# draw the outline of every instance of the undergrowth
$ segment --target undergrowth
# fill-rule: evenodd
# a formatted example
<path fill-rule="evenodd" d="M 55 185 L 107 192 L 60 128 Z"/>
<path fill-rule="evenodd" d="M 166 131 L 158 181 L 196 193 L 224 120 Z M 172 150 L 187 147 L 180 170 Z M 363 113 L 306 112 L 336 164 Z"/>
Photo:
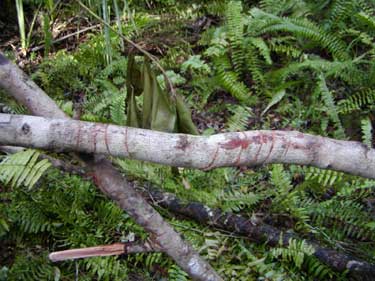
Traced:
<path fill-rule="evenodd" d="M 375 99 L 375 65 L 374 58 L 375 10 L 373 1 L 357 1 L 263 0 L 254 6 L 240 1 L 212 1 L 206 4 L 180 1 L 150 1 L 164 12 L 173 6 L 178 19 L 196 19 L 202 15 L 211 16 L 214 22 L 199 30 L 199 39 L 184 46 L 160 46 L 166 52 L 158 58 L 177 90 L 194 111 L 193 118 L 201 132 L 206 134 L 253 129 L 292 129 L 338 139 L 363 141 L 368 147 L 373 147 L 373 127 Z M 266 167 L 222 168 L 208 172 L 180 168 L 178 174 L 167 167 L 130 160 L 113 159 L 121 171 L 140 182 L 147 181 L 187 201 L 198 201 L 210 207 L 246 216 L 300 236 L 301 240 L 291 240 L 288 247 L 257 244 L 245 238 L 222 232 L 179 217 L 159 208 L 163 215 L 214 267 L 227 280 L 348 280 L 347 274 L 335 272 L 316 258 L 306 240 L 312 239 L 321 245 L 375 263 L 374 181 L 328 170 L 290 165 L 271 165 Z M 95 258 L 56 264 L 48 262 L 46 256 L 51 251 L 142 239 L 148 236 L 131 218 L 81 177 L 61 173 L 50 166 L 47 160 L 37 160 L 41 153 L 32 149 L 10 156 L 2 156 L 0 164 L 0 246 L 5 251 L 1 255 L 0 280 L 73 280 L 79 276 L 79 280 L 127 280 L 136 274 L 145 280 L 189 280 L 186 274 L 167 257 L 160 253 L 130 255 L 122 257 Z M 126 71 L 128 60 L 115 33 L 110 32 L 111 60 L 107 61 L 108 41 L 103 35 L 94 35 L 72 52 L 62 50 L 44 59 L 31 77 L 72 117 L 80 106 L 83 120 L 126 125 Z M 154 33 L 171 27 L 147 13 L 148 5 L 134 1 L 133 6 L 142 10 L 142 14 L 123 26 L 123 34 L 143 42 L 137 30 L 151 28 Z M 0 110 L 13 113 L 26 113 L 25 109 L 3 95 Z M 222 127 L 209 128 L 219 115 Z M 157 78 L 163 88 L 163 75 Z M 190 4 L 191 10 L 182 9 Z M 184 29 L 180 36 L 188 34 Z"/>

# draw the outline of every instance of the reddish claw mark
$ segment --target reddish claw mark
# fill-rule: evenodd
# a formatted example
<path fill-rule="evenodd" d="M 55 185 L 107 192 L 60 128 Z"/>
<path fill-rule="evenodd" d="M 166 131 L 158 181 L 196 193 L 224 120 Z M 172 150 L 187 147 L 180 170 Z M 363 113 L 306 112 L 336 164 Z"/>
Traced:
<path fill-rule="evenodd" d="M 258 158 L 260 152 L 262 147 L 262 143 L 260 143 L 258 150 L 255 155 L 254 160 L 255 164 L 257 162 Z"/>
<path fill-rule="evenodd" d="M 272 137 L 271 135 L 272 141 L 271 147 L 266 157 L 263 162 L 264 163 L 266 162 L 271 154 L 272 151 L 274 147 L 274 141 L 275 139 L 274 132 L 272 132 Z"/>
<path fill-rule="evenodd" d="M 262 148 L 263 144 L 267 143 L 267 136 L 261 133 L 259 133 L 259 136 L 257 136 L 253 137 L 254 141 L 255 139 L 256 141 L 259 145 L 258 151 L 256 153 L 254 159 L 255 164 L 258 160 L 258 157 Z"/>
<path fill-rule="evenodd" d="M 240 163 L 242 152 L 245 148 L 246 150 L 252 142 L 252 141 L 248 139 L 246 134 L 244 132 L 240 132 L 244 135 L 244 138 L 243 139 L 239 138 L 234 138 L 224 143 L 221 143 L 219 144 L 221 148 L 223 148 L 227 150 L 231 150 L 235 149 L 240 148 L 240 150 L 236 160 L 235 165 L 237 165 L 237 167 Z"/>
<path fill-rule="evenodd" d="M 111 155 L 111 153 L 109 147 L 108 141 L 107 130 L 108 130 L 109 124 L 106 124 L 104 134 L 105 143 L 108 154 Z"/>
<path fill-rule="evenodd" d="M 97 124 L 95 124 L 93 130 L 93 141 L 94 147 L 93 151 L 94 153 L 96 152 L 97 142 L 97 134 L 102 131 L 101 129 L 101 125 Z"/>
<path fill-rule="evenodd" d="M 203 170 L 207 170 L 211 169 L 217 157 L 218 153 L 219 147 L 217 147 L 212 160 L 211 161 L 207 166 L 202 168 Z"/>
<path fill-rule="evenodd" d="M 81 124 L 82 123 L 78 122 L 78 130 L 77 137 L 76 148 L 78 148 L 80 144 L 81 132 Z"/>
<path fill-rule="evenodd" d="M 130 156 L 128 144 L 128 127 L 125 127 L 125 131 L 124 144 L 126 153 Z"/>
<path fill-rule="evenodd" d="M 240 164 L 241 157 L 243 150 L 247 148 L 251 143 L 251 141 L 247 139 L 247 136 L 245 132 L 241 132 L 244 136 L 244 141 L 241 146 L 241 149 L 237 158 L 236 162 L 236 166 L 239 166 Z"/>
<path fill-rule="evenodd" d="M 219 144 L 221 148 L 223 148 L 227 150 L 230 150 L 238 148 L 244 149 L 248 148 L 248 147 L 251 143 L 251 141 L 245 138 L 246 139 L 235 138 L 237 139 L 232 139 L 227 142 Z"/>
<path fill-rule="evenodd" d="M 289 138 L 288 141 L 287 146 L 283 155 L 284 158 L 287 154 L 289 149 L 289 148 L 291 144 L 291 140 Z"/>

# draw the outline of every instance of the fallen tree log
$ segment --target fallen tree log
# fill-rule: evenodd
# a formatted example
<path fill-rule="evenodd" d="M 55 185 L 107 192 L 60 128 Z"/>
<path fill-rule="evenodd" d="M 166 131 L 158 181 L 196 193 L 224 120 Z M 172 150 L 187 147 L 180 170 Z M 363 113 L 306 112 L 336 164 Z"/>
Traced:
<path fill-rule="evenodd" d="M 343 141 L 292 131 L 252 131 L 220 134 L 209 136 L 198 136 L 183 134 L 174 134 L 129 127 L 123 127 L 114 125 L 79 121 L 68 119 L 55 119 L 21 115 L 0 114 L 0 145 L 13 145 L 61 151 L 72 151 L 102 154 L 110 156 L 124 157 L 178 167 L 187 167 L 207 170 L 218 167 L 229 166 L 251 166 L 272 163 L 278 163 L 308 165 L 326 169 L 331 169 L 365 177 L 375 179 L 375 149 L 371 149 L 359 142 L 349 141 Z"/>
<path fill-rule="evenodd" d="M 221 209 L 214 209 L 197 202 L 184 202 L 172 194 L 160 191 L 147 185 L 139 189 L 152 205 L 162 207 L 169 210 L 172 214 L 178 214 L 196 221 L 202 224 L 228 231 L 234 234 L 242 235 L 257 243 L 265 243 L 270 246 L 288 246 L 291 239 L 303 240 L 294 233 L 284 232 L 270 225 L 261 222 L 256 224 L 248 218 L 236 214 L 223 212 Z M 347 271 L 349 275 L 357 280 L 372 280 L 375 273 L 375 265 L 329 248 L 323 247 L 314 241 L 306 240 L 306 243 L 314 248 L 314 255 L 316 258 L 336 271 L 341 272 Z"/>

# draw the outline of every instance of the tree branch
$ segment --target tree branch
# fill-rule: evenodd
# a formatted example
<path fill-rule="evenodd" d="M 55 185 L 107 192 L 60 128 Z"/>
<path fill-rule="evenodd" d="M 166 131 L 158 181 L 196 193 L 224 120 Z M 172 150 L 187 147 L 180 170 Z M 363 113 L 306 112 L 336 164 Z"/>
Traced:
<path fill-rule="evenodd" d="M 154 188 L 147 187 L 143 191 L 144 196 L 149 198 L 150 203 L 166 208 L 174 214 L 179 214 L 192 219 L 200 223 L 221 229 L 226 230 L 239 235 L 244 235 L 258 243 L 265 243 L 271 246 L 277 246 L 281 244 L 288 247 L 290 239 L 301 239 L 295 234 L 284 232 L 272 226 L 262 223 L 256 223 L 247 218 L 240 215 L 236 215 L 231 213 L 226 213 L 219 209 L 214 209 L 197 202 L 183 202 L 172 194 L 159 191 Z M 319 244 L 313 241 L 306 240 L 307 244 L 313 247 L 315 251 L 314 256 L 321 261 L 336 271 L 343 272 L 347 270 L 353 278 L 355 276 L 362 280 L 367 280 L 366 278 L 375 276 L 375 265 L 355 258 L 340 252 L 320 246 Z"/>
<path fill-rule="evenodd" d="M 124 243 L 117 243 L 109 245 L 104 245 L 85 248 L 81 248 L 62 251 L 53 252 L 49 254 L 49 259 L 53 262 L 69 260 L 92 257 L 105 256 L 121 255 L 125 254 L 140 253 L 155 252 L 159 250 L 153 247 L 148 241 L 141 244 L 132 242 Z"/>
<path fill-rule="evenodd" d="M 62 151 L 72 151 L 102 154 L 112 156 L 124 157 L 172 166 L 196 168 L 207 170 L 218 167 L 229 166 L 261 165 L 271 163 L 279 163 L 308 165 L 340 171 L 369 178 L 375 179 L 375 150 L 359 142 L 343 141 L 291 131 L 252 131 L 220 134 L 209 136 L 197 136 L 182 134 L 173 134 L 142 129 L 105 124 L 63 119 L 54 119 L 22 115 L 0 114 L 0 128 L 3 133 L 0 136 L 0 143 L 4 145 L 14 145 Z"/>

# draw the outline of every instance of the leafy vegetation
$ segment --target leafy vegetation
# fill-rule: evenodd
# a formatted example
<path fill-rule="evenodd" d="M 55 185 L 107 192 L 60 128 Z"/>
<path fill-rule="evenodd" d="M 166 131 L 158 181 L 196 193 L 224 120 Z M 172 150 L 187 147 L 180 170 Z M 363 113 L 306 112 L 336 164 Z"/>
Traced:
<path fill-rule="evenodd" d="M 127 82 L 135 78 L 127 71 L 129 62 L 142 66 L 144 54 L 129 55 L 133 48 L 119 34 L 133 40 L 158 59 L 166 72 L 162 74 L 153 62 L 147 66 L 153 70 L 152 84 L 159 80 L 158 89 L 168 98 L 170 81 L 179 95 L 192 109 L 192 119 L 201 134 L 256 129 L 291 129 L 340 139 L 361 141 L 370 148 L 374 146 L 373 129 L 375 102 L 375 1 L 265 0 L 252 4 L 247 1 L 181 1 L 169 0 L 147 1 L 82 1 L 92 12 L 82 10 L 81 17 L 75 17 L 76 11 L 83 8 L 75 1 L 17 1 L 17 6 L 21 36 L 18 44 L 23 55 L 16 55 L 9 49 L 4 50 L 10 57 L 23 58 L 33 79 L 71 116 L 81 107 L 81 120 L 133 125 L 130 106 L 141 108 L 141 96 L 132 95 Z M 375 263 L 375 182 L 333 171 L 290 165 L 276 165 L 248 168 L 222 168 L 207 172 L 180 168 L 178 173 L 167 167 L 121 159 L 112 159 L 125 175 L 141 181 L 147 181 L 186 200 L 202 202 L 208 206 L 243 215 L 300 236 L 302 240 L 291 240 L 288 247 L 272 247 L 216 230 L 186 219 L 178 218 L 166 210 L 158 209 L 163 215 L 213 266 L 227 280 L 350 280 L 346 272 L 336 272 L 312 255 L 314 251 L 303 239 L 312 239 L 323 246 Z M 0 254 L 0 280 L 130 280 L 139 276 L 142 280 L 189 280 L 187 275 L 166 256 L 159 253 L 130 255 L 122 257 L 94 258 L 56 264 L 47 261 L 46 255 L 54 250 L 130 241 L 144 238 L 148 235 L 113 203 L 98 192 L 91 183 L 81 177 L 60 172 L 51 166 L 40 151 L 26 150 L 12 155 L 3 155 L 0 161 L 0 247 L 5 250 Z M 86 16 L 91 25 L 102 24 L 104 33 L 94 32 L 81 38 L 74 49 L 54 43 L 52 39 L 57 23 L 82 21 Z M 26 111 L 1 93 L 0 109 L 5 112 L 21 113 Z M 24 19 L 36 23 L 26 35 Z M 33 46 L 44 44 L 44 52 L 33 51 Z M 75 164 L 77 160 L 58 155 L 54 156 Z M 97 20 L 92 13 L 97 13 L 111 28 Z M 40 13 L 45 16 L 42 22 L 35 20 Z"/>

